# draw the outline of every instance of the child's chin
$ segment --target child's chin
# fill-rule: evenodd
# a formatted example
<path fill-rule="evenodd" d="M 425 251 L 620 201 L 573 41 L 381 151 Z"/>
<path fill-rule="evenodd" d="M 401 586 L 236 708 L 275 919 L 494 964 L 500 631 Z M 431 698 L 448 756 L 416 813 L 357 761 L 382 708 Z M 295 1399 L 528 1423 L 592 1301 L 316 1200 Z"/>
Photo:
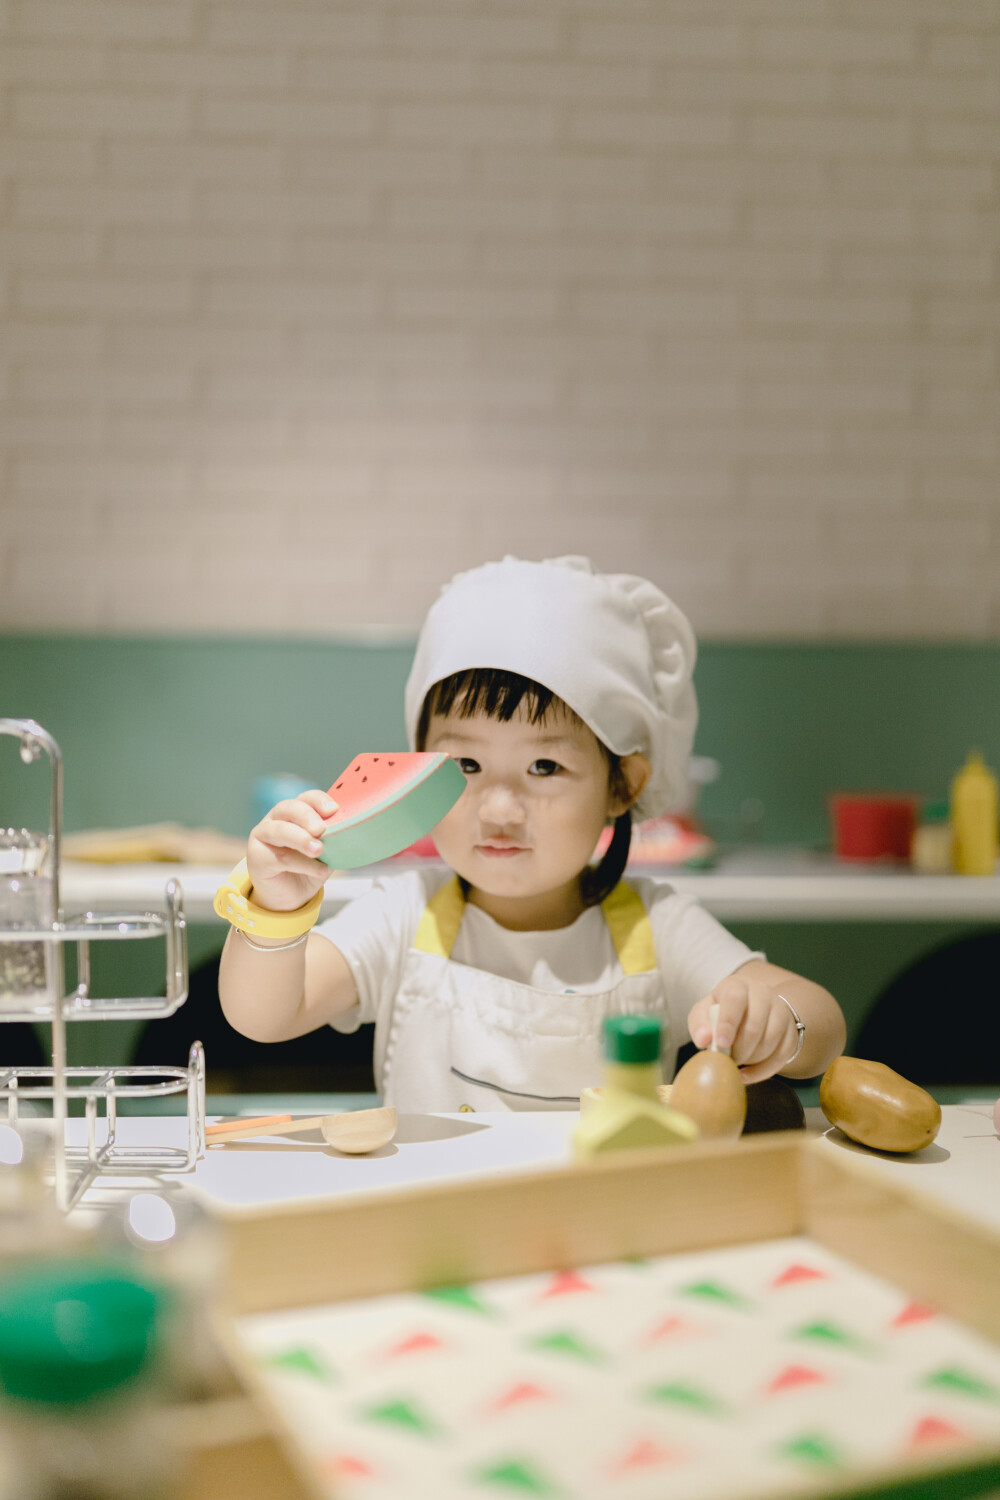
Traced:
<path fill-rule="evenodd" d="M 463 868 L 453 866 L 460 875 L 472 885 L 486 892 L 499 894 L 520 895 L 533 895 L 539 885 L 537 872 L 532 872 L 525 856 L 506 859 L 473 858 L 463 864 Z"/>

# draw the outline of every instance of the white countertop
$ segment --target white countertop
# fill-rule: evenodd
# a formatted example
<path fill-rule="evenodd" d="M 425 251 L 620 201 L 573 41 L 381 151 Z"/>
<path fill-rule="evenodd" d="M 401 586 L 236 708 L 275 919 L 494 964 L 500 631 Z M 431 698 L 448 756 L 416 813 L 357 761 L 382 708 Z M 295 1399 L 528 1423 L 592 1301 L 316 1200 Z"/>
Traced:
<path fill-rule="evenodd" d="M 965 921 L 1000 922 L 1000 874 L 984 877 L 919 875 L 893 866 L 852 865 L 814 851 L 761 848 L 725 854 L 714 869 L 705 872 L 637 865 L 630 873 L 664 879 L 679 892 L 693 894 L 721 920 L 858 921 Z M 191 922 L 221 923 L 211 908 L 216 889 L 229 873 L 229 867 L 163 864 L 103 865 L 66 861 L 62 868 L 61 899 L 66 915 L 83 910 L 132 912 L 163 909 L 166 881 L 176 879 L 183 889 L 185 910 Z M 370 888 L 374 866 L 363 872 L 335 877 L 328 883 L 323 913 L 329 914 Z M 377 873 L 405 870 L 402 860 L 377 867 Z"/>
<path fill-rule="evenodd" d="M 570 1136 L 579 1115 L 574 1111 L 402 1115 L 395 1142 L 368 1156 L 346 1157 L 325 1146 L 319 1133 L 245 1140 L 212 1147 L 190 1175 L 163 1180 L 181 1184 L 217 1211 L 236 1214 L 266 1202 L 287 1202 L 345 1192 L 381 1192 L 441 1180 L 558 1166 L 570 1161 Z M 892 1156 L 857 1146 L 828 1125 L 818 1109 L 807 1110 L 807 1128 L 823 1135 L 824 1149 L 860 1152 L 890 1179 L 917 1187 L 1000 1230 L 1000 1138 L 992 1125 L 992 1103 L 943 1105 L 941 1130 L 934 1144 L 909 1156 Z M 117 1137 L 123 1146 L 184 1146 L 187 1122 L 181 1117 L 120 1118 Z M 121 1178 L 100 1178 L 83 1202 L 92 1202 L 108 1188 L 124 1186 Z M 67 1137 L 74 1145 L 85 1142 L 85 1121 L 71 1120 Z"/>
<path fill-rule="evenodd" d="M 823 1146 L 863 1155 L 891 1180 L 933 1195 L 949 1205 L 1000 1230 L 1000 1139 L 992 1123 L 993 1103 L 972 1102 L 942 1106 L 942 1124 L 936 1140 L 922 1151 L 908 1155 L 881 1153 L 856 1144 L 828 1125 L 818 1109 L 807 1109 L 807 1124 L 823 1128 Z"/>

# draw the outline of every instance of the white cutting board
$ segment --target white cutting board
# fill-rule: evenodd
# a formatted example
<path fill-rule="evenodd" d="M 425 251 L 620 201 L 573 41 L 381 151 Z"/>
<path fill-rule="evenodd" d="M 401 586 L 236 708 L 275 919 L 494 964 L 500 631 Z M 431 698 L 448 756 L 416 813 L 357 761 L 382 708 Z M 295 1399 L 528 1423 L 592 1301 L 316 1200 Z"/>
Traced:
<path fill-rule="evenodd" d="M 244 1140 L 210 1148 L 193 1173 L 163 1180 L 188 1186 L 219 1211 L 238 1213 L 265 1203 L 280 1203 L 341 1193 L 379 1192 L 433 1181 L 562 1165 L 571 1159 L 571 1134 L 579 1116 L 573 1111 L 401 1115 L 395 1141 L 369 1156 L 347 1157 L 326 1146 L 318 1131 L 289 1137 Z M 1000 1140 L 992 1122 L 992 1105 L 977 1102 L 943 1107 L 942 1129 L 933 1145 L 911 1156 L 893 1156 L 860 1148 L 825 1123 L 818 1109 L 806 1112 L 810 1128 L 827 1131 L 822 1139 L 826 1149 L 861 1152 L 891 1179 L 937 1196 L 959 1210 L 1000 1228 Z M 118 1128 L 118 1143 L 127 1146 L 184 1146 L 187 1126 L 183 1117 L 121 1118 Z M 85 1121 L 70 1120 L 66 1137 L 74 1145 L 85 1144 Z M 98 1179 L 97 1187 L 125 1185 L 120 1177 Z"/>
<path fill-rule="evenodd" d="M 976 1103 L 942 1106 L 942 1124 L 936 1140 L 921 1151 L 908 1155 L 874 1152 L 849 1140 L 833 1127 L 827 1127 L 821 1139 L 825 1148 L 861 1153 L 891 1180 L 903 1186 L 930 1194 L 965 1214 L 1000 1230 L 1000 1140 L 992 1120 L 992 1104 Z"/>
<path fill-rule="evenodd" d="M 286 1137 L 250 1138 L 211 1147 L 192 1173 L 166 1180 L 182 1183 L 217 1210 L 236 1213 L 268 1203 L 283 1203 L 344 1193 L 379 1192 L 433 1181 L 567 1164 L 571 1157 L 570 1135 L 579 1117 L 575 1111 L 505 1112 L 467 1114 L 401 1114 L 393 1143 L 365 1156 L 345 1156 L 325 1144 L 318 1130 Z M 119 1120 L 118 1143 L 125 1146 L 182 1146 L 186 1140 L 186 1122 L 180 1117 L 132 1117 Z M 70 1120 L 68 1134 L 71 1145 L 85 1143 L 84 1121 Z M 121 1182 L 121 1178 L 98 1178 L 99 1188 Z"/>

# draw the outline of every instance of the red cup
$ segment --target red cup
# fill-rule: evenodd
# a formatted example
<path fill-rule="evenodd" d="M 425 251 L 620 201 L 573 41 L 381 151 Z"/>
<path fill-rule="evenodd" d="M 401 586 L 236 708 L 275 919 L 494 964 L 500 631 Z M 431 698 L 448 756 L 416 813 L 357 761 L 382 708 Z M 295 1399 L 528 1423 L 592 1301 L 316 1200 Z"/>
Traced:
<path fill-rule="evenodd" d="M 895 860 L 908 862 L 917 813 L 921 800 L 918 796 L 906 794 L 854 793 L 835 793 L 829 797 L 834 853 L 840 859 L 864 861 Z"/>

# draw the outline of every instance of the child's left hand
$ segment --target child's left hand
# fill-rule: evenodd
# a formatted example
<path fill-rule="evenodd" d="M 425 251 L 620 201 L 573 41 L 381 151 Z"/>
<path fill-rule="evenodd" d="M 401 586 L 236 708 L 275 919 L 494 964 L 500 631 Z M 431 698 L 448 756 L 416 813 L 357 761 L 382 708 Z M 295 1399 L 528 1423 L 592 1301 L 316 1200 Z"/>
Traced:
<path fill-rule="evenodd" d="M 689 1028 L 692 1041 L 702 1050 L 712 1043 L 711 1005 L 719 1004 L 716 1039 L 719 1050 L 727 1050 L 740 1067 L 745 1083 L 757 1082 L 772 1076 L 791 1060 L 796 1051 L 798 1039 L 795 1022 L 787 1004 L 782 1000 L 776 987 L 763 978 L 737 972 L 720 982 L 711 993 L 698 1001 L 689 1012 Z"/>

